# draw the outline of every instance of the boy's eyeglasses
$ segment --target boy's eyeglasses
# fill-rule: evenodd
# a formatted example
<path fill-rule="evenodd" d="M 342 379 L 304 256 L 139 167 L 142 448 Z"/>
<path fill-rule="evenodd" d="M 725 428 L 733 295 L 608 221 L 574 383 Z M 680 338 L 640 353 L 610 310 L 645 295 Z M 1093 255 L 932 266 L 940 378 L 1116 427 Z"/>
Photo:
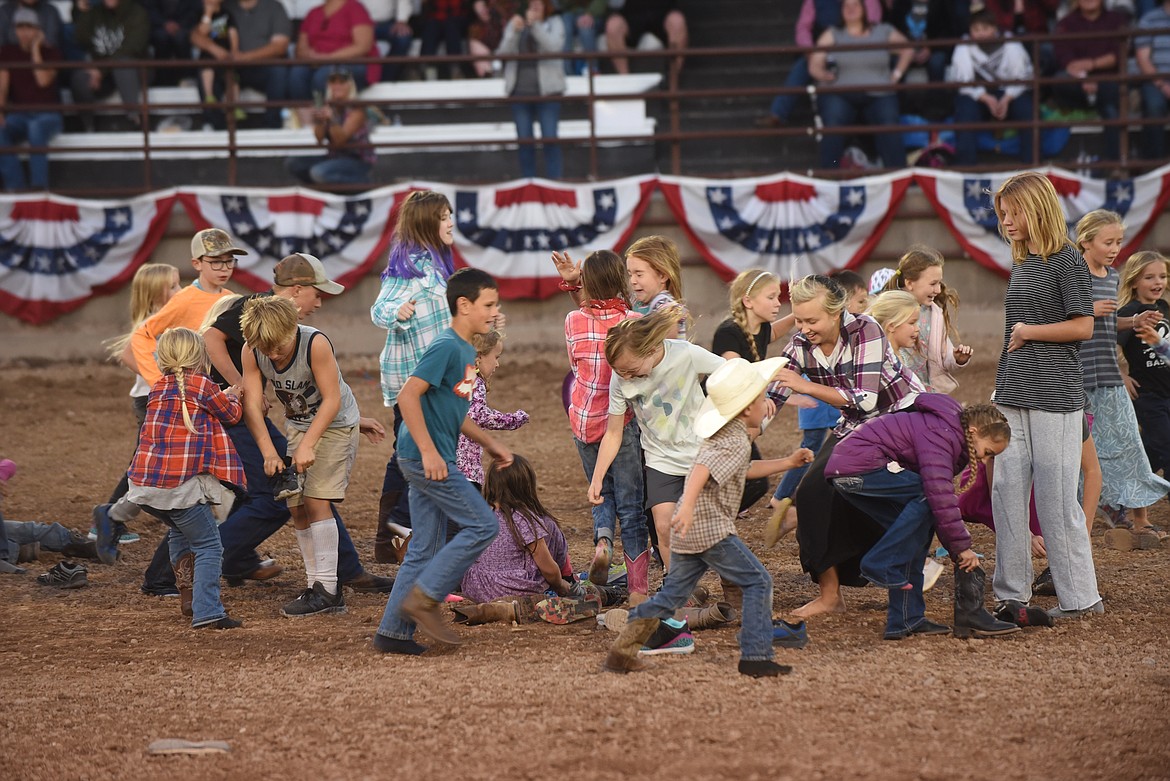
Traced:
<path fill-rule="evenodd" d="M 205 257 L 203 262 L 208 264 L 212 270 L 220 271 L 234 268 L 236 264 L 236 259 L 233 257 L 225 259 L 213 259 Z"/>

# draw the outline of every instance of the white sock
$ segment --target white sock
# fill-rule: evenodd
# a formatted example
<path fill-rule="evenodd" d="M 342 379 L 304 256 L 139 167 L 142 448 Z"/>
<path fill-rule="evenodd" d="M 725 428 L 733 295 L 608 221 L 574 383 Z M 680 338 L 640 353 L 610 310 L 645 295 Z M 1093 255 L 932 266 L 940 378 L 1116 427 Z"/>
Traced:
<path fill-rule="evenodd" d="M 308 586 L 310 589 L 316 581 L 317 583 L 317 571 L 314 537 L 311 528 L 305 529 L 296 529 L 295 533 L 303 558 Z"/>
<path fill-rule="evenodd" d="M 330 594 L 336 594 L 338 587 L 337 574 L 339 533 L 335 518 L 330 518 L 310 523 L 309 530 L 312 535 L 312 544 L 315 552 L 316 568 L 315 574 L 317 582 L 321 583 L 326 591 Z"/>

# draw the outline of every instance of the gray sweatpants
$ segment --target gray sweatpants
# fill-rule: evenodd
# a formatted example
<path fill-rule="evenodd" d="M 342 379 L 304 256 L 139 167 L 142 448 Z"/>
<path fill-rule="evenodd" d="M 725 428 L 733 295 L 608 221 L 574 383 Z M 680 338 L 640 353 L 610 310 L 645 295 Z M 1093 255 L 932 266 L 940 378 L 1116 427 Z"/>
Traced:
<path fill-rule="evenodd" d="M 991 498 L 996 531 L 996 566 L 992 583 L 997 600 L 1015 600 L 1026 603 L 1030 600 L 1033 575 L 1030 547 L 1029 514 L 1029 491 L 1034 490 L 1035 505 L 1048 556 L 1048 560 L 1061 609 L 1078 610 L 1087 608 L 1100 601 L 1085 516 L 1077 498 L 1082 437 L 1083 412 L 1055 413 L 1000 405 L 1013 433 L 1005 452 L 995 458 Z"/>

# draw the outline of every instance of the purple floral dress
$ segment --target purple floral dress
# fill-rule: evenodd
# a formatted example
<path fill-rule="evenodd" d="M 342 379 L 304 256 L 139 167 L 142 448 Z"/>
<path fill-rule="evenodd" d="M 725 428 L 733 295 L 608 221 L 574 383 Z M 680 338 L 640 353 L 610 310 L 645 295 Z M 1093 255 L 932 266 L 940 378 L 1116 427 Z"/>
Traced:
<path fill-rule="evenodd" d="M 493 409 L 486 403 L 487 386 L 482 378 L 477 376 L 468 415 L 475 423 L 485 430 L 516 430 L 529 421 L 529 414 L 522 410 L 511 413 L 505 413 Z M 484 479 L 484 472 L 482 462 L 483 455 L 482 448 L 479 444 L 460 434 L 457 447 L 456 462 L 458 468 L 468 480 L 482 486 Z"/>

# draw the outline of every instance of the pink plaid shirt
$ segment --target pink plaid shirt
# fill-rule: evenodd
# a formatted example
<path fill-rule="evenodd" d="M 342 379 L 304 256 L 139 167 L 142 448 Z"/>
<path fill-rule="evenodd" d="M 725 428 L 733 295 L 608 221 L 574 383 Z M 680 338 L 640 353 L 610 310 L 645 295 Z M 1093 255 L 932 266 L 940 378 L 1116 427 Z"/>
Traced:
<path fill-rule="evenodd" d="M 641 317 L 637 312 L 615 308 L 598 309 L 585 306 L 566 315 L 565 333 L 569 357 L 575 377 L 568 412 L 573 435 L 584 443 L 593 443 L 602 440 L 608 421 L 609 393 L 612 370 L 605 358 L 604 345 L 609 329 L 623 320 Z M 627 412 L 627 423 L 632 413 Z"/>

